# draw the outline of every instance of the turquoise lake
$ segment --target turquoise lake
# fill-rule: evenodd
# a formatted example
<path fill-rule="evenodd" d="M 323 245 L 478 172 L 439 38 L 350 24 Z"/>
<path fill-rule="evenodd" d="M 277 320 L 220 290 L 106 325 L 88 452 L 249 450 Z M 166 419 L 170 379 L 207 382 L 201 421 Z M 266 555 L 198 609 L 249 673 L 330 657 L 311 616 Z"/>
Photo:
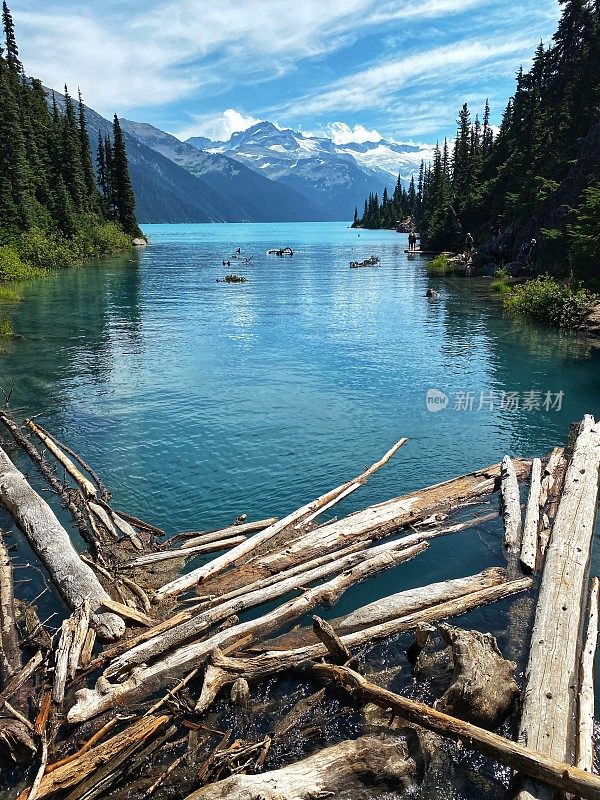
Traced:
<path fill-rule="evenodd" d="M 43 412 L 42 423 L 92 463 L 112 491 L 115 505 L 173 532 L 225 526 L 243 512 L 251 519 L 284 514 L 355 475 L 378 458 L 401 436 L 411 441 L 359 491 L 334 510 L 338 515 L 500 461 L 505 453 L 535 457 L 566 441 L 570 424 L 588 412 L 600 417 L 600 349 L 580 337 L 507 317 L 480 281 L 428 275 L 422 256 L 406 256 L 407 236 L 387 231 L 355 231 L 339 223 L 297 224 L 146 225 L 150 246 L 130 256 L 53 275 L 22 288 L 25 301 L 11 311 L 17 339 L 7 344 L 0 360 L 0 384 L 7 392 L 14 381 L 10 407 L 18 418 Z M 391 591 L 470 574 L 503 561 L 499 520 L 473 531 L 436 540 L 425 555 L 348 592 L 330 613 L 333 617 Z M 506 653 L 524 665 L 506 629 L 507 601 L 463 616 L 461 623 L 496 632 Z M 447 408 L 432 413 L 425 400 L 431 388 L 447 396 Z M 377 268 L 349 269 L 349 263 L 375 254 L 382 260 Z M 293 259 L 266 255 L 267 248 L 291 245 Z M 18 533 L 16 559 L 24 562 L 34 558 Z M 217 282 L 230 271 L 248 277 L 244 285 Z M 11 454 L 41 489 L 31 465 L 10 447 Z M 18 589 L 21 596 L 33 597 L 41 590 L 35 581 Z M 42 613 L 55 609 L 51 591 L 40 601 Z M 439 300 L 426 300 L 428 286 L 440 291 Z M 479 507 L 460 512 L 475 517 Z M 0 524 L 12 526 L 3 511 Z"/>

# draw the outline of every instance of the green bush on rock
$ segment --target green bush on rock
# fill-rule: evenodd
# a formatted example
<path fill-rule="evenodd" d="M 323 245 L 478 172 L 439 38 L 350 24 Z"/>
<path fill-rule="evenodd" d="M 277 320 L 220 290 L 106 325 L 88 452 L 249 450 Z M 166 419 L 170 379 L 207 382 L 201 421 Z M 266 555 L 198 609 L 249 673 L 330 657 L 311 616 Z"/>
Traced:
<path fill-rule="evenodd" d="M 515 287 L 504 298 L 505 306 L 511 311 L 538 319 L 560 327 L 575 327 L 580 324 L 585 313 L 591 307 L 595 300 L 594 295 L 579 285 L 568 283 L 561 283 L 546 275 L 534 279 Z"/>

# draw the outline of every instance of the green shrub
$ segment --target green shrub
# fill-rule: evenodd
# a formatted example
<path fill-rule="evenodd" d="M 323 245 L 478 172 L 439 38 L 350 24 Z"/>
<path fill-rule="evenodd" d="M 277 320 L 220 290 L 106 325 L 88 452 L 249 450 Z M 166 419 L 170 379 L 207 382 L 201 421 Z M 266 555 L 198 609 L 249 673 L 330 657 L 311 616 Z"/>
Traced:
<path fill-rule="evenodd" d="M 490 288 L 493 293 L 505 295 L 509 294 L 511 292 L 511 288 L 508 282 L 510 275 L 504 268 L 499 268 L 495 274 L 495 280 L 490 283 Z"/>
<path fill-rule="evenodd" d="M 99 225 L 91 226 L 80 231 L 76 236 L 74 241 L 82 255 L 87 258 L 96 256 L 109 255 L 113 255 L 125 251 L 131 247 L 131 239 L 115 222 L 109 222 Z"/>
<path fill-rule="evenodd" d="M 21 234 L 17 246 L 21 259 L 37 269 L 45 269 L 52 270 L 75 266 L 80 263 L 83 257 L 77 242 L 67 239 L 59 234 L 52 234 L 48 235 L 38 228 L 33 228 Z"/>
<path fill-rule="evenodd" d="M 14 302 L 18 302 L 22 300 L 21 294 L 13 289 L 5 286 L 0 286 L 0 303 L 3 302 L 7 303 Z"/>
<path fill-rule="evenodd" d="M 12 324 L 10 319 L 6 317 L 2 317 L 0 320 L 0 338 L 7 338 L 12 337 L 13 333 Z"/>
<path fill-rule="evenodd" d="M 515 313 L 523 314 L 559 327 L 574 327 L 581 322 L 582 317 L 595 301 L 594 295 L 579 285 L 570 283 L 561 283 L 546 275 L 529 281 L 514 288 L 505 296 L 504 301 L 507 308 Z"/>
<path fill-rule="evenodd" d="M 19 254 L 13 246 L 9 245 L 2 245 L 0 248 L 0 280 L 16 280 L 29 279 L 39 274 L 38 270 L 23 262 Z"/>
<path fill-rule="evenodd" d="M 441 253 L 433 259 L 426 264 L 428 271 L 438 273 L 442 273 L 447 272 L 449 268 L 448 257 L 445 253 Z"/>

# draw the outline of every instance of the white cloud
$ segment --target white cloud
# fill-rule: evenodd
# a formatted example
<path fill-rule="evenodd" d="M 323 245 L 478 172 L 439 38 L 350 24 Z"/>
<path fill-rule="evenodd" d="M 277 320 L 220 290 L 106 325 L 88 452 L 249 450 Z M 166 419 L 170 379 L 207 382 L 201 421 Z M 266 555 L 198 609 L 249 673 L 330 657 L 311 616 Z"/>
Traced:
<path fill-rule="evenodd" d="M 262 120 L 243 113 L 233 108 L 229 108 L 219 114 L 197 115 L 192 122 L 183 129 L 174 133 L 180 140 L 185 140 L 193 136 L 203 136 L 216 141 L 227 141 L 233 133 L 246 130 Z"/>
<path fill-rule="evenodd" d="M 356 124 L 352 127 L 343 122 L 333 122 L 326 125 L 326 130 L 329 137 L 336 144 L 340 144 L 372 142 L 377 142 L 383 138 L 381 134 L 376 130 L 369 130 L 360 124 Z"/>
<path fill-rule="evenodd" d="M 322 114 L 329 111 L 351 109 L 368 109 L 383 106 L 386 100 L 395 95 L 404 87 L 411 87 L 420 82 L 446 80 L 459 74 L 471 76 L 476 66 L 508 54 L 528 56 L 533 42 L 520 36 L 500 43 L 465 40 L 423 51 L 398 59 L 385 61 L 337 80 L 326 87 L 316 90 L 311 94 L 292 101 L 283 111 L 287 114 Z"/>

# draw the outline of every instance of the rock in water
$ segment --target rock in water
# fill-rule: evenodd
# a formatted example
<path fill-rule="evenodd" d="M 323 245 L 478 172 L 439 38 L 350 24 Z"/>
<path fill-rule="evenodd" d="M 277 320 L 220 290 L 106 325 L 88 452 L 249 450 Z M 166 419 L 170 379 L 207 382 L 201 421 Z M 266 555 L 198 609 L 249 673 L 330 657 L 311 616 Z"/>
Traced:
<path fill-rule="evenodd" d="M 132 245 L 136 247 L 146 246 L 148 244 L 147 243 L 146 239 L 138 237 L 139 238 L 134 238 L 132 241 Z"/>
<path fill-rule="evenodd" d="M 514 676 L 516 664 L 503 658 L 499 650 L 496 639 L 490 634 L 482 634 L 476 631 L 467 631 L 447 625 L 441 624 L 438 629 L 444 641 L 451 647 L 454 664 L 453 682 L 441 698 L 435 704 L 438 709 L 482 727 L 490 729 L 496 728 L 509 713 L 519 692 Z"/>

